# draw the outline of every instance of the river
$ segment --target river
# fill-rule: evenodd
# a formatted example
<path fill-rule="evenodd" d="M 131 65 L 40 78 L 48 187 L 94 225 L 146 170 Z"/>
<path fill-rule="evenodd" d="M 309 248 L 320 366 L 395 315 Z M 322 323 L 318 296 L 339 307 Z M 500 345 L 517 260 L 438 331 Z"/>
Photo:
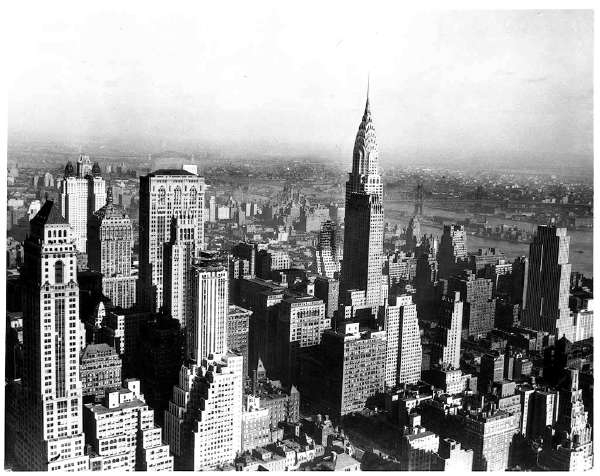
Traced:
<path fill-rule="evenodd" d="M 573 271 L 581 272 L 588 277 L 593 277 L 593 233 L 589 231 L 579 231 L 573 230 L 568 232 L 571 239 L 570 244 L 570 261 Z M 518 256 L 529 256 L 529 244 L 512 242 L 468 235 L 467 240 L 467 249 L 472 252 L 480 248 L 495 248 L 501 250 L 510 261 Z M 402 227 L 406 227 L 413 211 L 412 204 L 404 202 L 400 203 L 388 200 L 385 204 L 385 220 L 393 224 L 399 223 Z M 423 212 L 425 217 L 441 216 L 448 217 L 444 223 L 449 224 L 458 219 L 473 218 L 470 214 L 436 209 L 424 205 Z M 536 229 L 537 224 L 492 217 L 488 217 L 488 223 L 493 226 L 502 224 L 515 225 L 522 229 L 530 232 Z M 422 232 L 440 237 L 443 230 L 422 224 Z M 407 216 L 402 216 L 403 212 Z"/>

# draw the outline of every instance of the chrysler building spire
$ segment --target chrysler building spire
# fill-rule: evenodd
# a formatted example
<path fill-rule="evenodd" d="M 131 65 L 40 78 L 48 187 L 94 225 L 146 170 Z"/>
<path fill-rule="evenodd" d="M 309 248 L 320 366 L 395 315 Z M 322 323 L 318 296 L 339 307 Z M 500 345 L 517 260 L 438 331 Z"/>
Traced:
<path fill-rule="evenodd" d="M 378 150 L 376 134 L 371 115 L 369 93 L 370 87 L 369 80 L 367 90 L 367 97 L 364 113 L 356 135 L 353 156 L 352 170 L 346 184 L 346 206 L 344 252 L 344 259 L 342 264 L 340 284 L 340 302 L 347 301 L 346 291 L 359 290 L 365 292 L 365 302 L 372 306 L 379 306 L 381 298 L 381 270 L 382 266 L 384 217 L 383 212 L 383 187 L 378 165 Z"/>

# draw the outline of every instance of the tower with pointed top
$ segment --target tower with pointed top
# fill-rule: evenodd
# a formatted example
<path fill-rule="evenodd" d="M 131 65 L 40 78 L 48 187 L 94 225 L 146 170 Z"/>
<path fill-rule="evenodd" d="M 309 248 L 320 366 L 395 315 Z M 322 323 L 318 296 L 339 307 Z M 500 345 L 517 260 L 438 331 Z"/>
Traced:
<path fill-rule="evenodd" d="M 91 270 L 102 273 L 102 286 L 104 295 L 110 298 L 113 305 L 127 309 L 133 307 L 136 301 L 136 277 L 132 275 L 131 270 L 133 239 L 133 230 L 131 220 L 123 208 L 114 204 L 112 200 L 112 194 L 109 187 L 106 204 L 90 216 L 88 223 L 88 242 L 87 246 L 88 254 L 88 264 Z"/>
<path fill-rule="evenodd" d="M 82 425 L 82 387 L 79 374 L 81 329 L 79 325 L 79 292 L 77 274 L 75 238 L 71 227 L 61 215 L 54 201 L 46 201 L 40 210 L 30 223 L 30 232 L 24 244 L 25 258 L 22 272 L 23 288 L 23 334 L 24 368 L 21 386 L 22 394 L 19 399 L 19 426 L 15 432 L 15 453 L 20 469 L 32 471 L 63 470 L 87 470 L 89 459 L 84 453 L 84 437 Z"/>
<path fill-rule="evenodd" d="M 383 198 L 383 186 L 379 170 L 378 147 L 374 125 L 372 120 L 368 87 L 365 109 L 356 137 L 353 154 L 353 164 L 346 186 L 345 232 L 344 249 L 340 285 L 340 302 L 346 303 L 349 290 L 359 290 L 364 292 L 366 305 L 379 306 L 381 298 L 384 221 Z"/>

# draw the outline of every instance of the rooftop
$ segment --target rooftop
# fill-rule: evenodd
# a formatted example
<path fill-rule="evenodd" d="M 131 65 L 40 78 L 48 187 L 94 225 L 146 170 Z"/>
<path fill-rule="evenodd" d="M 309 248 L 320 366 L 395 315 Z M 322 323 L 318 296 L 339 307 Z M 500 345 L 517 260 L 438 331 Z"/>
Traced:
<path fill-rule="evenodd" d="M 177 175 L 184 176 L 194 176 L 196 175 L 186 170 L 180 169 L 159 169 L 155 171 L 148 174 L 147 176 L 151 177 L 158 176 L 179 176 Z"/>
<path fill-rule="evenodd" d="M 109 408 L 101 404 L 87 404 L 83 406 L 96 414 L 103 414 L 117 412 L 126 409 L 130 409 L 147 406 L 146 402 L 137 398 L 135 398 L 130 401 L 122 402 L 117 406 L 113 408 Z"/>

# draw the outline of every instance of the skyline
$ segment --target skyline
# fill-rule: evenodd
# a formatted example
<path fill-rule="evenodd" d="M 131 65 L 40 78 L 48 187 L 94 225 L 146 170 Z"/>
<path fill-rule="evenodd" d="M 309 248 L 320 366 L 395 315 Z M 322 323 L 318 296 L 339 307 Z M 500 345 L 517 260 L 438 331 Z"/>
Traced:
<path fill-rule="evenodd" d="M 351 156 L 351 142 L 366 95 L 368 74 L 371 79 L 371 104 L 376 116 L 375 125 L 382 140 L 381 162 L 395 165 L 452 159 L 455 164 L 488 166 L 495 161 L 516 166 L 526 159 L 528 167 L 566 162 L 583 167 L 592 167 L 592 11 L 460 11 L 404 12 L 401 18 L 379 9 L 364 11 L 349 7 L 342 12 L 328 5 L 320 7 L 320 15 L 311 15 L 311 35 L 304 35 L 310 10 L 273 7 L 265 18 L 250 9 L 224 23 L 226 12 L 213 5 L 199 14 L 182 10 L 163 13 L 150 8 L 142 13 L 121 6 L 117 22 L 100 7 L 85 10 L 71 9 L 67 17 L 58 9 L 42 19 L 27 12 L 28 30 L 10 33 L 20 47 L 9 80 L 9 143 L 28 138 L 79 144 L 83 149 L 90 140 L 131 144 L 131 148 L 198 149 L 215 147 L 232 154 L 310 156 L 335 159 Z M 329 22 L 339 14 L 344 27 Z"/>

